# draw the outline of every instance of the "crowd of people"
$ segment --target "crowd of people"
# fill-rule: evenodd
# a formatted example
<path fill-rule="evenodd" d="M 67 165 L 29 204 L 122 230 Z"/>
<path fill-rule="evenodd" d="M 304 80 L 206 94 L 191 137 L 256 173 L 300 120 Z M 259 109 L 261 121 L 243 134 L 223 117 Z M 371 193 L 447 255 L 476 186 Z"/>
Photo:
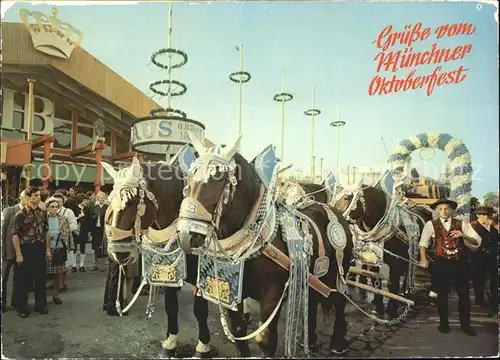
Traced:
<path fill-rule="evenodd" d="M 104 216 L 108 206 L 105 192 L 80 192 L 76 189 L 58 189 L 52 192 L 36 187 L 31 187 L 21 192 L 18 204 L 4 208 L 2 214 L 2 313 L 8 310 L 8 293 L 7 286 L 10 275 L 13 271 L 13 285 L 10 305 L 16 309 L 21 318 L 29 317 L 28 294 L 34 291 L 35 301 L 34 311 L 43 314 L 48 314 L 47 289 L 52 289 L 52 304 L 63 305 L 62 294 L 69 289 L 67 271 L 86 273 L 86 251 L 87 243 L 91 243 L 94 254 L 93 271 L 106 271 L 105 265 L 107 256 L 104 234 Z M 127 300 L 129 300 L 133 278 L 138 276 L 137 269 L 130 268 L 127 272 L 128 277 Z M 116 315 L 116 309 L 106 309 L 110 315 Z M 105 298 L 104 303 L 114 304 L 114 300 Z M 105 297 L 109 297 L 108 291 L 105 290 Z M 51 279 L 53 284 L 47 284 Z"/>

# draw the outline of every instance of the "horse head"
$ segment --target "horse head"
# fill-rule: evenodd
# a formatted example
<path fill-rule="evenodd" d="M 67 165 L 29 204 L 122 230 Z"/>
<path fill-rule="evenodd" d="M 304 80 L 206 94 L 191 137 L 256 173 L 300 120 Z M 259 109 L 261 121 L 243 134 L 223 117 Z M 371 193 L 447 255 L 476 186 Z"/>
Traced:
<path fill-rule="evenodd" d="M 357 184 L 344 187 L 342 191 L 332 200 L 330 205 L 339 212 L 343 214 L 344 218 L 351 223 L 355 223 L 362 218 L 364 210 L 364 201 L 362 181 L 361 179 Z"/>
<path fill-rule="evenodd" d="M 382 218 L 386 210 L 387 203 L 387 198 L 384 192 L 376 187 L 363 185 L 361 180 L 355 185 L 346 187 L 332 200 L 331 205 L 337 210 L 342 213 L 345 219 L 352 224 L 364 224 L 364 227 L 371 228 Z"/>
<path fill-rule="evenodd" d="M 256 196 L 259 190 L 259 182 L 252 167 L 238 152 L 241 134 L 232 146 L 225 147 L 215 146 L 207 148 L 194 136 L 190 134 L 192 143 L 198 154 L 196 161 L 191 165 L 188 176 L 188 182 L 184 200 L 181 205 L 179 216 L 178 231 L 181 248 L 188 254 L 196 253 L 204 246 L 207 239 L 220 239 L 231 235 L 241 227 L 251 209 Z M 255 182 L 249 177 L 254 176 Z"/>
<path fill-rule="evenodd" d="M 114 183 L 113 189 L 108 197 L 109 205 L 105 215 L 105 232 L 108 242 L 108 252 L 115 257 L 118 262 L 122 262 L 126 256 L 128 248 L 132 251 L 136 249 L 133 243 L 134 236 L 137 243 L 140 242 L 140 232 L 148 228 L 156 221 L 158 214 L 158 204 L 152 191 L 150 182 L 144 176 L 145 168 L 140 164 L 138 159 L 135 156 L 130 166 L 117 171 L 109 164 L 102 162 L 103 167 L 113 179 Z"/>

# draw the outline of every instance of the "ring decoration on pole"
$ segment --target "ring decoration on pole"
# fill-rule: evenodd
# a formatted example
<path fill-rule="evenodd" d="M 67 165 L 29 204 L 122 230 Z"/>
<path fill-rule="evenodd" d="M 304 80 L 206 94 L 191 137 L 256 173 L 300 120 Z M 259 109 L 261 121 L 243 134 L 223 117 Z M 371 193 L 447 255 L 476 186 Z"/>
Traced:
<path fill-rule="evenodd" d="M 316 116 L 321 114 L 321 111 L 318 109 L 309 109 L 305 111 L 304 110 L 304 115 L 309 116 Z"/>
<path fill-rule="evenodd" d="M 234 72 L 229 75 L 229 78 L 232 82 L 237 83 L 245 83 L 249 82 L 251 78 L 251 74 L 249 72 L 243 71 L 237 71 L 239 72 Z"/>
<path fill-rule="evenodd" d="M 469 219 L 470 209 L 470 202 L 472 195 L 472 176 L 473 170 L 471 156 L 465 144 L 460 140 L 446 133 L 423 133 L 410 137 L 400 142 L 395 148 L 389 159 L 389 165 L 394 177 L 397 182 L 402 181 L 408 176 L 405 173 L 405 165 L 411 153 L 417 149 L 430 148 L 438 149 L 446 152 L 451 163 L 451 192 L 450 197 L 458 203 L 456 211 L 457 217 L 464 219 Z"/>
<path fill-rule="evenodd" d="M 180 96 L 186 93 L 187 89 L 186 85 L 178 81 L 174 80 L 159 80 L 151 83 L 149 87 L 151 91 L 152 91 L 157 94 L 163 96 L 167 96 L 169 95 L 173 97 Z M 159 85 L 168 85 L 168 89 L 165 91 L 161 91 L 156 88 Z M 175 85 L 181 89 L 177 90 L 175 87 L 173 92 L 172 90 L 172 85 Z"/>
<path fill-rule="evenodd" d="M 169 108 L 158 108 L 150 111 L 150 115 L 154 116 L 157 115 L 161 116 L 170 115 L 178 116 L 179 115 L 184 118 L 188 118 L 187 117 L 186 113 L 181 110 L 177 109 Z"/>
<path fill-rule="evenodd" d="M 292 94 L 288 93 L 279 93 L 274 95 L 273 100 L 279 102 L 285 102 L 285 103 L 290 101 L 294 98 Z"/>
<path fill-rule="evenodd" d="M 346 124 L 346 122 L 344 121 L 334 121 L 330 123 L 330 126 L 335 127 L 342 126 Z"/>
<path fill-rule="evenodd" d="M 151 62 L 158 67 L 165 69 L 169 69 L 169 66 L 158 61 L 157 58 L 158 57 L 164 54 L 175 54 L 179 55 L 182 59 L 179 63 L 174 65 L 170 65 L 171 70 L 172 69 L 176 68 L 180 68 L 186 64 L 188 60 L 188 58 L 187 54 L 180 50 L 171 48 L 167 48 L 159 50 L 151 55 Z"/>
<path fill-rule="evenodd" d="M 172 46 L 172 2 L 169 7 L 168 32 L 168 44 L 166 48 L 162 48 L 151 54 L 150 59 L 152 64 L 160 69 L 167 71 L 167 76 L 162 79 L 157 79 L 149 84 L 153 99 L 167 97 L 166 103 L 152 109 L 148 115 L 137 119 L 132 124 L 131 131 L 131 146 L 132 150 L 142 154 L 151 155 L 163 155 L 167 159 L 178 151 L 187 143 L 191 142 L 188 135 L 189 131 L 195 134 L 201 142 L 205 139 L 205 126 L 200 122 L 189 118 L 185 112 L 179 109 L 175 109 L 172 103 L 172 99 L 183 95 L 187 92 L 187 86 L 183 83 L 172 78 L 172 69 L 179 69 L 188 63 L 188 54 Z"/>

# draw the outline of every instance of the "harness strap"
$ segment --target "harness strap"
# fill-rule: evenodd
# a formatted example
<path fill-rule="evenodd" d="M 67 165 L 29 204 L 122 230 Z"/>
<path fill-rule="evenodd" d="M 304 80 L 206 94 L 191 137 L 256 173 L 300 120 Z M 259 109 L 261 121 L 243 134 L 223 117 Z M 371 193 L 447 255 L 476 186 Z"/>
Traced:
<path fill-rule="evenodd" d="M 289 272 L 291 265 L 291 261 L 289 257 L 280 250 L 273 245 L 269 243 L 266 247 L 263 252 L 264 255 L 281 267 Z M 308 274 L 309 286 L 325 297 L 329 296 L 331 292 L 337 292 L 337 290 L 329 288 L 329 287 L 316 277 L 310 273 Z"/>
<path fill-rule="evenodd" d="M 325 249 L 323 241 L 323 237 L 316 223 L 308 216 L 303 213 L 300 212 L 296 214 L 300 216 L 300 217 L 305 218 L 309 224 L 311 224 L 317 236 L 318 242 L 318 255 L 320 258 L 325 256 Z M 308 206 L 301 208 L 304 209 L 310 205 L 310 203 Z"/>

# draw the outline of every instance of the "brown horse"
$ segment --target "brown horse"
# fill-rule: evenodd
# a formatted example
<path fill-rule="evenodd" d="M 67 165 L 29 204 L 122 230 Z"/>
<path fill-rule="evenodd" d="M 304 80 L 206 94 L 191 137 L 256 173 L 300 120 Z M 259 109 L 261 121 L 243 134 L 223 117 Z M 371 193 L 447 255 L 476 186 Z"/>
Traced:
<path fill-rule="evenodd" d="M 200 155 L 196 162 L 197 166 L 189 176 L 187 195 L 182 205 L 179 220 L 179 238 L 182 247 L 188 255 L 214 245 L 211 237 L 209 245 L 207 234 L 214 232 L 221 246 L 225 243 L 223 239 L 238 237 L 242 228 L 249 229 L 249 224 L 254 224 L 252 216 L 261 203 L 263 194 L 263 183 L 253 165 L 249 164 L 236 150 L 239 139 L 232 148 L 223 148 L 214 147 L 207 149 L 192 135 L 193 144 Z M 289 272 L 261 252 L 271 247 L 288 256 L 289 251 L 282 235 L 282 224 L 276 224 L 278 228 L 274 235 L 255 233 L 251 236 L 269 236 L 255 256 L 242 259 L 244 263 L 242 298 L 250 297 L 260 303 L 260 320 L 262 325 L 274 315 L 267 328 L 257 340 L 260 348 L 266 356 L 273 357 L 277 349 L 278 335 L 277 331 L 281 298 L 286 288 Z M 309 344 L 314 346 L 318 340 L 315 332 L 318 303 L 325 310 L 335 308 L 335 319 L 330 344 L 331 350 L 336 353 L 344 353 L 347 349 L 347 342 L 345 338 L 347 326 L 345 316 L 346 298 L 341 293 L 333 291 L 326 297 L 309 288 L 308 321 L 308 334 Z M 319 230 L 321 238 L 313 230 L 313 255 L 310 260 L 312 265 L 318 257 L 320 241 L 328 239 L 326 232 L 329 221 L 324 205 L 316 203 L 299 211 L 310 219 Z M 237 311 L 229 311 L 231 334 L 241 339 L 235 342 L 239 356 L 251 356 L 247 341 L 243 339 L 247 332 L 240 303 Z M 339 269 L 333 246 L 327 240 L 321 243 L 330 261 L 325 275 L 319 279 L 331 289 L 335 289 Z M 346 275 L 352 256 L 352 240 L 347 223 L 340 214 L 336 213 L 339 222 L 346 239 L 343 261 L 340 265 Z"/>
<path fill-rule="evenodd" d="M 384 191 L 378 187 L 366 186 L 363 185 L 359 190 L 362 194 L 357 200 L 357 204 L 352 204 L 354 197 L 354 193 L 348 193 L 335 200 L 334 207 L 341 212 L 362 231 L 368 232 L 376 226 L 386 214 L 389 199 Z M 400 282 L 402 276 L 408 276 L 409 262 L 409 258 L 408 251 L 409 247 L 408 243 L 393 235 L 384 241 L 384 249 L 398 256 L 398 258 L 385 251 L 383 258 L 384 263 L 388 265 L 390 269 L 388 283 L 388 288 L 390 292 L 397 294 L 401 292 Z M 432 219 L 432 214 L 424 207 L 416 206 L 410 210 L 420 218 L 419 224 L 420 232 L 422 231 L 425 222 Z M 397 317 L 399 306 L 399 302 L 389 298 L 387 312 L 391 319 Z M 375 307 L 375 312 L 381 314 L 385 312 L 383 298 L 381 295 L 376 294 L 372 303 Z M 363 266 L 374 272 L 378 271 L 378 267 Z M 402 224 L 399 230 L 404 233 L 407 232 Z M 361 277 L 360 282 L 366 283 L 366 278 Z M 345 214 L 346 210 L 351 207 L 350 213 Z M 373 279 L 371 279 L 373 284 L 377 282 Z M 376 288 L 381 288 L 378 283 Z"/>
<path fill-rule="evenodd" d="M 166 163 L 146 164 L 139 164 L 138 160 L 134 158 L 132 165 L 128 168 L 116 172 L 110 165 L 102 163 L 106 170 L 114 179 L 114 189 L 110 196 L 110 204 L 106 219 L 106 226 L 111 229 L 118 229 L 117 234 L 121 230 L 129 233 L 130 237 L 120 241 L 131 241 L 134 235 L 134 225 L 138 212 L 140 182 L 145 179 L 147 191 L 151 193 L 157 201 L 156 205 L 148 196 L 144 196 L 145 212 L 141 219 L 141 229 L 146 230 L 151 227 L 158 230 L 167 228 L 177 217 L 183 196 L 184 176 L 180 168 Z M 178 319 L 178 291 L 182 288 L 170 287 L 164 287 L 164 298 L 168 324 L 166 338 L 162 343 L 162 350 L 170 357 L 175 356 L 178 343 L 179 324 Z M 210 355 L 210 333 L 207 322 L 208 316 L 208 302 L 200 296 L 194 296 L 193 311 L 198 322 L 199 332 L 199 341 L 194 356 L 202 358 Z M 186 259 L 187 263 L 187 282 L 195 286 L 197 278 L 198 256 L 187 255 Z M 123 198 L 125 193 L 133 189 L 137 189 L 136 194 Z M 127 202 L 122 206 L 116 205 L 115 200 Z M 118 253 L 117 256 L 123 259 L 128 255 L 124 253 Z"/>

